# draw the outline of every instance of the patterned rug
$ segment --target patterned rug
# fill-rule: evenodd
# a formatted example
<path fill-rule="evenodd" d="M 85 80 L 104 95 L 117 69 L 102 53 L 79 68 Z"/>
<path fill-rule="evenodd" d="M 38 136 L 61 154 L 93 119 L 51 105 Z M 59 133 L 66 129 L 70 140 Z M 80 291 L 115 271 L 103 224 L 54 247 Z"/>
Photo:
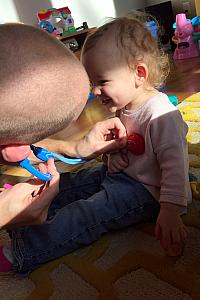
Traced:
<path fill-rule="evenodd" d="M 195 199 L 189 209 L 188 215 L 183 218 L 184 222 L 188 227 L 189 237 L 186 244 L 183 255 L 179 258 L 174 258 L 166 257 L 161 248 L 158 241 L 154 239 L 154 225 L 150 224 L 134 227 L 104 235 L 101 239 L 90 246 L 79 250 L 71 254 L 44 265 L 26 278 L 20 278 L 14 274 L 0 275 L 0 299 L 7 300 L 36 300 L 34 299 L 43 300 L 47 299 L 56 300 L 129 300 L 166 300 L 172 299 L 178 300 L 200 299 L 200 201 Z M 188 140 L 190 157 L 191 171 L 197 178 L 193 183 L 193 188 L 194 196 L 198 199 L 198 187 L 200 160 L 200 92 L 188 98 L 182 103 L 179 106 L 183 116 L 189 126 Z M 2 231 L 2 244 L 6 238 Z"/>

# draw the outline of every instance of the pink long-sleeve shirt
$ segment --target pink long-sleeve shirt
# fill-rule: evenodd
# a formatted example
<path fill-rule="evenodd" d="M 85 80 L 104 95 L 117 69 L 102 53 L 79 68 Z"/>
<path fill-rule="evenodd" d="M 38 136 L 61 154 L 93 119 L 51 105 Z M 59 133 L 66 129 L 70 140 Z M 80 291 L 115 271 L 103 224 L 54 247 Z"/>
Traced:
<path fill-rule="evenodd" d="M 120 118 L 127 130 L 127 134 L 138 133 L 142 135 L 145 141 L 145 150 L 144 154 L 136 156 L 130 152 L 128 153 L 129 165 L 124 171 L 124 172 L 144 185 L 155 198 L 160 202 L 167 202 L 186 207 L 188 202 L 192 201 L 191 191 L 189 181 L 189 171 L 188 154 L 186 136 L 188 129 L 187 125 L 183 120 L 179 110 L 171 103 L 166 95 L 162 93 L 158 93 L 157 95 L 152 97 L 144 104 L 135 110 L 132 111 L 124 109 L 121 113 Z"/>

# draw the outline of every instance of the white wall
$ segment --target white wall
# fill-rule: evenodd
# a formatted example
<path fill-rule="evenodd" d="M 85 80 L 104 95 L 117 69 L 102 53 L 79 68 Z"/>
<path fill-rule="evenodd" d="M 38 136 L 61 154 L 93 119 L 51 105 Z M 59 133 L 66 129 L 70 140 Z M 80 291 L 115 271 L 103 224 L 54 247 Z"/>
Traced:
<path fill-rule="evenodd" d="M 116 16 L 121 16 L 125 14 L 129 11 L 135 9 L 140 9 L 145 7 L 146 1 L 144 0 L 113 0 L 116 10 Z"/>
<path fill-rule="evenodd" d="M 18 22 L 19 20 L 18 14 L 17 13 L 16 8 L 12 0 L 0 0 L 0 22 Z"/>
<path fill-rule="evenodd" d="M 68 6 L 72 12 L 76 27 L 82 25 L 82 22 L 86 21 L 90 27 L 98 26 L 105 22 L 108 17 L 114 17 L 125 14 L 128 10 L 133 9 L 143 8 L 144 6 L 145 0 L 0 0 L 0 20 L 5 22 L 16 21 L 20 21 L 24 23 L 29 24 L 35 25 L 37 22 L 36 14 L 38 10 L 54 7 L 58 8 Z"/>
<path fill-rule="evenodd" d="M 98 26 L 105 22 L 108 17 L 114 17 L 125 14 L 128 10 L 132 9 L 136 9 L 144 7 L 145 0 L 90 0 L 84 1 L 86 0 L 52 0 L 52 4 L 56 7 L 60 7 L 68 5 L 71 11 L 72 11 L 72 15 L 75 21 L 75 26 L 81 26 L 82 22 L 87 21 L 89 27 L 93 27 Z"/>
<path fill-rule="evenodd" d="M 82 0 L 66 0 L 68 1 L 60 0 L 52 0 L 52 6 L 58 8 L 64 6 L 68 6 L 72 12 L 72 16 L 74 19 L 75 23 L 75 27 L 81 26 L 82 22 L 87 21 L 89 27 L 92 27 L 100 25 L 103 20 L 107 17 L 111 17 L 115 16 L 115 9 L 114 5 L 113 0 L 86 0 L 88 1 Z"/>

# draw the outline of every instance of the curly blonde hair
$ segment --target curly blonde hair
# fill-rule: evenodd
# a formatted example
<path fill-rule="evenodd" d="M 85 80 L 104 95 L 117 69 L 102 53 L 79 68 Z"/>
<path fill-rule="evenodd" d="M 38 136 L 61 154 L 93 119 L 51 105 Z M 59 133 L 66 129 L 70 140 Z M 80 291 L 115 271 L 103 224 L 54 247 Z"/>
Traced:
<path fill-rule="evenodd" d="M 137 11 L 133 11 L 126 15 L 126 16 L 113 19 L 107 23 L 96 29 L 95 32 L 89 35 L 84 44 L 82 52 L 82 55 L 94 47 L 97 42 L 103 37 L 105 33 L 113 29 L 112 34 L 114 31 L 116 45 L 119 49 L 122 55 L 125 57 L 130 68 L 134 68 L 140 63 L 144 63 L 148 66 L 149 74 L 147 81 L 152 87 L 158 88 L 166 79 L 169 73 L 169 62 L 168 57 L 164 50 L 159 47 L 158 40 L 153 37 L 148 29 L 146 25 L 148 21 L 153 19 L 157 24 L 157 21 L 151 16 L 147 14 Z"/>

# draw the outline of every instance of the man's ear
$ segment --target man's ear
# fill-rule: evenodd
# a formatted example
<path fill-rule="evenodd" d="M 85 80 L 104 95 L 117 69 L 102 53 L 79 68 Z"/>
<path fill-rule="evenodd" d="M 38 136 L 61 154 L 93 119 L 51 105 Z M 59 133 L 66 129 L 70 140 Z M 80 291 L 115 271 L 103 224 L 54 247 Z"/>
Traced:
<path fill-rule="evenodd" d="M 149 74 L 148 69 L 146 65 L 141 63 L 136 66 L 135 73 L 135 83 L 136 87 L 138 87 L 144 84 L 147 79 Z"/>

